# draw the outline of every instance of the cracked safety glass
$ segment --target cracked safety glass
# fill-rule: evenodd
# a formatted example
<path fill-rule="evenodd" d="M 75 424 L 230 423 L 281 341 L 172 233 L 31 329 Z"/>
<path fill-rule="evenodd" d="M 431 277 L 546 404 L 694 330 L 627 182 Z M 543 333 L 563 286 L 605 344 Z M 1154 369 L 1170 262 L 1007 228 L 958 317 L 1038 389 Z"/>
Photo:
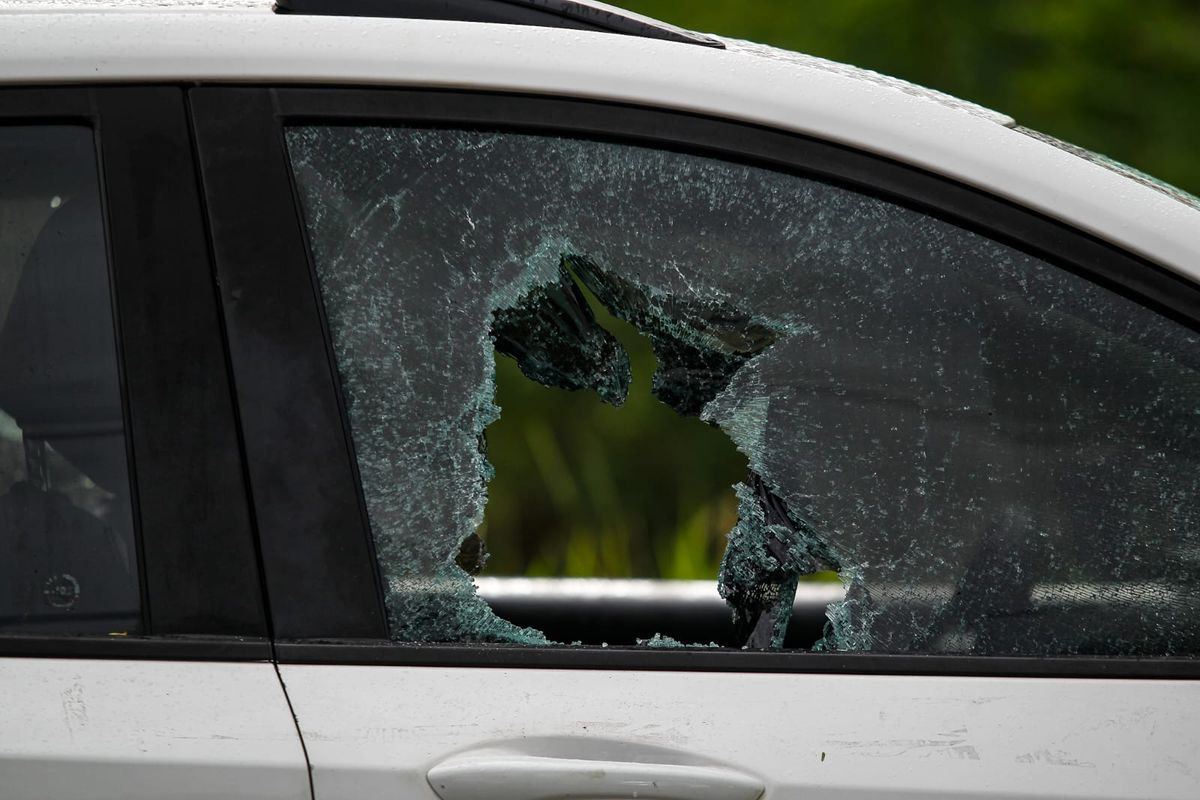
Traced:
<path fill-rule="evenodd" d="M 746 474 L 728 490 L 737 510 L 710 581 L 736 648 L 779 649 L 811 576 L 835 571 L 841 584 L 822 599 L 823 633 L 804 644 L 817 650 L 999 655 L 1200 654 L 1200 337 L 1191 329 L 1051 263 L 916 210 L 808 178 L 706 157 L 623 144 L 523 134 L 397 127 L 300 126 L 287 135 L 386 594 L 391 634 L 396 641 L 543 644 L 574 641 L 498 615 L 478 588 L 488 580 L 488 537 L 481 530 L 493 470 L 487 453 L 487 431 L 505 412 L 495 394 L 498 359 L 515 364 L 524 379 L 563 391 L 589 393 L 618 410 L 638 385 L 612 319 L 647 340 L 656 364 L 648 391 L 673 413 L 720 432 L 745 458 Z M 665 632 L 651 630 L 626 646 L 692 646 Z M 662 592 L 652 586 L 633 593 L 652 605 Z"/>

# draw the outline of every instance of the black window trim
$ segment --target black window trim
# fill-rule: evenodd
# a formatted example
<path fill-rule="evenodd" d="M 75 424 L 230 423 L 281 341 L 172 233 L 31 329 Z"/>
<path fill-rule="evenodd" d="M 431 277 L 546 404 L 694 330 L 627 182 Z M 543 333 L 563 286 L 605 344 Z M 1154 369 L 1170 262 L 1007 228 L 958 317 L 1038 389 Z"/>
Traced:
<path fill-rule="evenodd" d="M 1033 657 L 779 651 L 745 651 L 685 647 L 666 649 L 619 647 L 528 646 L 483 644 L 417 644 L 356 640 L 276 641 L 277 663 L 338 665 L 556 669 L 704 672 L 1014 677 L 1158 679 L 1200 679 L 1200 660 L 1188 657 L 1131 657 L 1077 656 Z"/>
<path fill-rule="evenodd" d="M 246 494 L 241 479 L 241 455 L 234 422 L 234 408 L 206 244 L 183 87 L 161 86 L 7 87 L 0 89 L 0 125 L 81 124 L 93 128 L 107 255 L 141 591 L 142 633 L 105 636 L 0 634 L 0 656 L 99 658 L 173 658 L 250 661 L 270 660 L 272 653 Z"/>
<path fill-rule="evenodd" d="M 286 430 L 261 419 L 264 429 L 243 431 L 251 473 L 283 469 L 306 485 L 308 500 L 289 509 L 296 526 L 264 518 L 254 492 L 280 663 L 300 663 L 553 668 L 668 669 L 749 672 L 795 672 L 1165 678 L 1200 678 L 1200 658 L 1021 657 L 783 652 L 778 653 L 484 645 L 400 644 L 387 640 L 378 566 L 361 564 L 373 551 L 321 303 L 283 138 L 284 124 L 384 124 L 544 133 L 646 145 L 737 161 L 816 178 L 894 201 L 1004 242 L 1128 297 L 1195 330 L 1200 330 L 1200 286 L 1162 267 L 1014 203 L 920 169 L 810 137 L 694 114 L 595 101 L 527 95 L 404 88 L 306 87 L 279 88 L 212 85 L 191 90 L 191 99 L 209 214 L 217 226 L 214 244 L 243 419 L 248 412 L 241 392 L 248 381 L 261 392 L 282 374 L 259 353 L 240 351 L 245 331 L 294 329 L 302 344 L 291 351 L 307 374 L 319 374 L 323 395 L 305 411 L 324 418 L 322 453 L 334 454 L 306 478 L 302 447 L 284 437 Z M 304 298 L 304 309 L 255 320 L 231 293 L 252 270 L 259 276 L 257 285 L 302 285 L 313 294 Z M 288 546 L 310 553 L 337 552 L 337 563 L 285 563 L 271 556 Z M 259 226 L 238 226 L 235 237 L 221 238 L 221 222 L 258 214 Z M 332 597 L 320 589 L 331 581 L 355 585 L 356 591 Z M 230 147 L 243 153 L 234 166 L 228 162 Z M 276 249 L 268 253 L 261 243 L 268 234 Z M 282 404 L 290 389 L 275 388 Z"/>

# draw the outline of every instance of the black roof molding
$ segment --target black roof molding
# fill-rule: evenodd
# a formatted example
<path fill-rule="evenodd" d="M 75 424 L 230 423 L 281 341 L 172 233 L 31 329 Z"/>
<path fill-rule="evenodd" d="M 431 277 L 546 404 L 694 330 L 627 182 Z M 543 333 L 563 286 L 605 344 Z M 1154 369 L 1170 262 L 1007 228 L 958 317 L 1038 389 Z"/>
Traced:
<path fill-rule="evenodd" d="M 718 39 L 689 31 L 600 2 L 589 0 L 275 0 L 275 13 L 466 21 L 553 27 L 606 32 L 724 49 L 724 44 Z"/>

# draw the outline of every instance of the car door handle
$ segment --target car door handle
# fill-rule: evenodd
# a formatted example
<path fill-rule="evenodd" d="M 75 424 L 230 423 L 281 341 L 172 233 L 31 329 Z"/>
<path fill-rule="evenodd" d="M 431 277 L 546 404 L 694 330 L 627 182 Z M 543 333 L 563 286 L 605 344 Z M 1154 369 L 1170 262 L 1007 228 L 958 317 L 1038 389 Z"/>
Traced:
<path fill-rule="evenodd" d="M 576 798 L 590 800 L 617 800 L 623 798 L 642 800 L 756 800 L 763 794 L 764 786 L 757 778 L 723 767 L 545 757 L 520 754 L 494 753 L 490 754 L 465 754 L 451 758 L 433 767 L 427 775 L 429 783 L 442 800 L 556 800 L 560 798 Z"/>

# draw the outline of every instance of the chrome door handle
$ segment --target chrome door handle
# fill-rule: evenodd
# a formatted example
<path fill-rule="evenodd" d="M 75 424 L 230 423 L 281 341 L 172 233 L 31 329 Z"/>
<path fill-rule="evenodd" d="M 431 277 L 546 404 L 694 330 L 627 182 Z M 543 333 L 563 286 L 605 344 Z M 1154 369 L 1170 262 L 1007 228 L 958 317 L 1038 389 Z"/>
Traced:
<path fill-rule="evenodd" d="M 763 794 L 764 786 L 757 778 L 723 767 L 545 757 L 503 752 L 499 753 L 465 753 L 442 762 L 432 768 L 426 777 L 441 800 L 557 800 L 561 798 L 588 800 L 616 800 L 626 798 L 641 800 L 756 800 Z"/>

